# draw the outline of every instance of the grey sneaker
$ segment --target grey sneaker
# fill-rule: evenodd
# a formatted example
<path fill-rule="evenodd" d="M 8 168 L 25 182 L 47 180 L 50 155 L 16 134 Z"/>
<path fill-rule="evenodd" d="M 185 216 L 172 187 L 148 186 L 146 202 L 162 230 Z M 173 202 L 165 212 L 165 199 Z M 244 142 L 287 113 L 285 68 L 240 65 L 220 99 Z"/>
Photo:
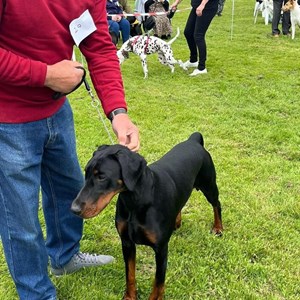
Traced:
<path fill-rule="evenodd" d="M 107 255 L 101 255 L 85 253 L 80 252 L 76 254 L 75 254 L 69 262 L 62 268 L 55 268 L 51 267 L 51 273 L 56 276 L 61 276 L 61 275 L 74 273 L 80 269 L 87 267 L 92 267 L 104 265 L 110 263 L 114 261 L 114 257 Z"/>

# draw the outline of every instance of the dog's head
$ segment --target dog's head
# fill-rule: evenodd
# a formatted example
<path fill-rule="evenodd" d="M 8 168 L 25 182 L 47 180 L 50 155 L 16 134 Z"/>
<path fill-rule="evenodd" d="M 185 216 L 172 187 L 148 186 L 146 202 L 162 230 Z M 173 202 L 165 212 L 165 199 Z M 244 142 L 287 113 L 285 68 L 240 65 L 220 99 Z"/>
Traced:
<path fill-rule="evenodd" d="M 129 59 L 129 53 L 126 51 L 121 49 L 117 51 L 117 55 L 119 60 L 119 64 L 122 64 L 128 57 Z"/>
<path fill-rule="evenodd" d="M 120 145 L 104 145 L 99 147 L 97 151 L 94 152 L 93 156 L 87 164 L 85 171 L 85 183 L 83 187 L 72 204 L 71 209 L 72 212 L 84 218 L 91 218 L 99 214 L 110 202 L 115 195 L 126 190 L 133 191 L 137 182 L 141 176 L 146 166 L 146 162 L 144 158 L 138 154 L 133 152 L 124 146 Z"/>
<path fill-rule="evenodd" d="M 293 7 L 296 5 L 298 5 L 297 2 L 297 0 L 289 0 L 282 8 L 283 11 L 286 12 L 291 10 L 295 8 Z"/>
<path fill-rule="evenodd" d="M 117 52 L 118 60 L 119 58 L 119 62 L 121 65 L 124 61 L 125 60 L 129 58 L 129 52 L 132 52 L 133 48 L 133 42 L 130 38 L 129 40 L 125 42 Z"/>

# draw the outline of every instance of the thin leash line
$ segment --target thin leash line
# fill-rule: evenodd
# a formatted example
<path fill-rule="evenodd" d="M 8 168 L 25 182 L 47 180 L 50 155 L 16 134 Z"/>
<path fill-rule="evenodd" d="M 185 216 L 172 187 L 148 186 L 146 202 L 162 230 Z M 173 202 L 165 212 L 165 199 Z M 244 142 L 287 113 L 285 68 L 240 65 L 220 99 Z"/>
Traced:
<path fill-rule="evenodd" d="M 107 16 L 120 16 L 124 17 L 131 16 L 158 16 L 165 15 L 169 14 L 169 11 L 165 11 L 167 12 L 157 12 L 141 13 L 137 12 L 133 13 L 129 13 L 115 14 L 107 14 Z M 187 10 L 191 10 L 191 7 L 187 7 L 189 8 L 177 9 L 176 12 L 181 12 Z"/>
<path fill-rule="evenodd" d="M 107 132 L 109 139 L 112 145 L 113 143 L 114 145 L 114 141 L 110 132 L 106 124 L 102 114 L 99 108 L 100 104 L 100 101 L 94 97 L 93 93 L 92 93 L 91 89 L 87 89 L 89 94 L 91 98 L 91 106 L 95 108 L 96 108 L 99 118 L 101 121 L 104 127 L 106 132 Z"/>
<path fill-rule="evenodd" d="M 86 78 L 84 78 L 84 82 L 83 80 L 86 89 L 91 98 L 91 103 L 90 103 L 93 108 L 95 108 L 98 114 L 99 119 L 102 123 L 112 145 L 113 144 L 115 143 L 111 134 L 106 124 L 102 114 L 99 108 L 100 104 L 100 100 L 95 97 L 89 84 Z M 81 59 L 81 63 L 84 67 L 85 63 L 85 60 L 81 52 L 80 51 Z M 76 58 L 75 51 L 74 49 L 72 58 L 75 62 L 76 60 Z"/>

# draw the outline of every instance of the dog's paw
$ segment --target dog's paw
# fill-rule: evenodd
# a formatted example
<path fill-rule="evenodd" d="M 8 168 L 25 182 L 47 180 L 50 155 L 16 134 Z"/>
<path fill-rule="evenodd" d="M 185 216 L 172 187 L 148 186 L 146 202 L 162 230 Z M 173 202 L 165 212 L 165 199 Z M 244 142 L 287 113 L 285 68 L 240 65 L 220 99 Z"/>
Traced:
<path fill-rule="evenodd" d="M 217 228 L 213 227 L 211 230 L 211 234 L 212 234 L 218 237 L 222 237 L 223 233 L 223 229 L 221 228 Z"/>
<path fill-rule="evenodd" d="M 123 300 L 137 300 L 138 298 L 137 291 L 135 290 L 133 291 L 126 291 L 124 295 Z"/>
<path fill-rule="evenodd" d="M 181 61 L 183 60 L 178 60 L 178 63 L 181 68 L 185 70 L 188 70 L 187 66 L 186 68 L 183 62 Z"/>

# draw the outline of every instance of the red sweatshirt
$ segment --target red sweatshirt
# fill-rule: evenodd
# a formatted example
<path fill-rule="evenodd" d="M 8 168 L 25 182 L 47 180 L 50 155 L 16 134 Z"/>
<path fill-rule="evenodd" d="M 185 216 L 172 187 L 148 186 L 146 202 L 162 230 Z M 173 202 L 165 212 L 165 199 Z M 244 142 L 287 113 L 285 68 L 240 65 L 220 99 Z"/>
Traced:
<path fill-rule="evenodd" d="M 39 120 L 50 116 L 57 112 L 64 102 L 64 98 L 57 100 L 52 100 L 53 91 L 44 86 L 47 67 L 64 59 L 71 60 L 74 42 L 69 30 L 69 23 L 79 17 L 85 10 L 89 10 L 97 29 L 82 41 L 79 47 L 86 59 L 93 84 L 98 96 L 101 100 L 104 111 L 107 115 L 116 108 L 126 108 L 123 85 L 119 64 L 116 54 L 116 47 L 112 44 L 108 29 L 106 10 L 106 0 L 64 0 L 60 1 L 50 0 L 0 0 L 0 123 L 18 123 Z"/>

